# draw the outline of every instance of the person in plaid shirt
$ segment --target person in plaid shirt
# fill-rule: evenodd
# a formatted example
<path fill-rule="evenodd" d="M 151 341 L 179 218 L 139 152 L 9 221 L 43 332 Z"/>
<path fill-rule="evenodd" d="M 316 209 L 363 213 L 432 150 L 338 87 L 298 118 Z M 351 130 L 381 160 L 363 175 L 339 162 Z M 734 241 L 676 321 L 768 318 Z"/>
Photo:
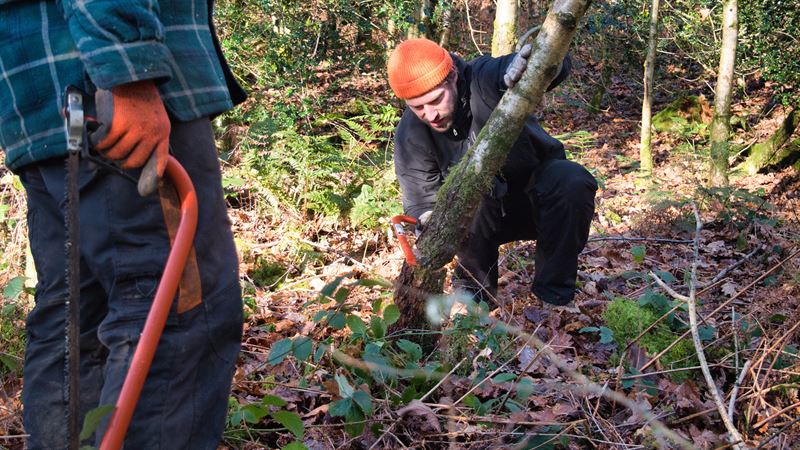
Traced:
<path fill-rule="evenodd" d="M 226 111 L 245 98 L 223 59 L 211 22 L 213 4 L 204 0 L 56 1 L 0 0 L 0 141 L 7 167 L 19 176 L 27 193 L 29 240 L 37 271 L 35 306 L 25 322 L 28 339 L 24 366 L 23 415 L 30 450 L 67 448 L 67 414 L 66 384 L 64 357 L 66 298 L 64 205 L 66 140 L 62 115 L 64 87 L 72 84 L 91 95 L 99 89 L 108 90 L 113 98 L 113 118 L 102 138 L 94 139 L 94 151 L 137 179 L 144 163 L 155 152 L 159 171 L 163 173 L 168 150 L 184 165 L 198 191 L 199 217 L 194 247 L 125 441 L 125 448 L 215 449 L 221 437 L 242 329 L 242 307 L 237 258 L 221 186 L 221 175 L 209 118 Z M 170 248 L 168 192 L 140 198 L 132 181 L 106 166 L 86 158 L 80 162 L 81 338 L 81 418 L 93 407 L 115 403 Z M 94 438 L 101 441 L 104 424 Z"/>

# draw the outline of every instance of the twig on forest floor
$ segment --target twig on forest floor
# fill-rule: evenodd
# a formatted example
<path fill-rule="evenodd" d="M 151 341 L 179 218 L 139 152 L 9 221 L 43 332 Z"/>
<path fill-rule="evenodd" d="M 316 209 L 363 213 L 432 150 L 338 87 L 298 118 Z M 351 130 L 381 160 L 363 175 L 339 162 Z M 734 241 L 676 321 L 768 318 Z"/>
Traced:
<path fill-rule="evenodd" d="M 444 381 L 450 376 L 466 361 L 466 357 L 464 357 L 443 377 L 428 391 L 417 401 L 422 402 L 430 395 L 441 386 Z M 368 449 L 371 450 L 389 433 L 399 421 L 394 421 L 382 434 Z"/>
<path fill-rule="evenodd" d="M 655 431 L 683 448 L 690 449 L 694 448 L 692 444 L 659 421 L 654 414 L 637 402 L 618 392 L 605 389 L 582 374 L 573 369 L 558 355 L 543 342 L 534 335 L 527 333 L 520 328 L 505 324 L 504 329 L 510 333 L 530 340 L 547 358 L 556 367 L 575 382 L 575 385 L 566 385 L 565 388 L 585 393 L 599 395 L 610 401 L 621 404 L 631 411 L 635 412 L 645 418 Z"/>
<path fill-rule="evenodd" d="M 741 435 L 736 428 L 729 416 L 716 384 L 710 372 L 699 334 L 696 306 L 696 300 L 697 268 L 699 264 L 699 248 L 700 234 L 703 224 L 696 204 L 692 201 L 692 206 L 696 222 L 694 245 L 694 257 L 691 265 L 690 292 L 688 297 L 679 294 L 673 290 L 654 273 L 649 273 L 658 284 L 675 298 L 687 302 L 690 322 L 690 330 L 701 369 L 712 397 L 724 424 L 730 435 L 729 442 L 737 449 L 743 448 Z"/>
<path fill-rule="evenodd" d="M 750 359 L 744 363 L 739 376 L 731 392 L 729 403 L 728 412 L 730 421 L 733 421 L 733 416 L 736 402 L 739 390 L 748 372 L 751 363 Z"/>
<path fill-rule="evenodd" d="M 730 298 L 721 304 L 705 317 L 710 318 L 727 306 L 740 297 L 751 288 L 761 281 L 769 276 L 773 272 L 784 265 L 787 262 L 800 254 L 800 249 L 798 249 L 788 257 L 780 261 L 773 266 L 749 284 L 740 290 Z M 654 358 L 639 370 L 643 371 L 649 367 L 676 345 L 683 339 L 689 335 L 691 331 L 687 330 L 663 350 L 653 357 Z"/>
<path fill-rule="evenodd" d="M 798 422 L 800 422 L 800 416 L 798 416 L 778 430 L 770 435 L 759 443 L 757 447 L 753 450 L 759 450 L 765 446 L 773 439 L 781 434 L 787 430 Z"/>
<path fill-rule="evenodd" d="M 742 258 L 727 267 L 721 271 L 713 278 L 709 282 L 703 283 L 698 283 L 698 288 L 704 288 L 711 285 L 715 284 L 724 278 L 733 270 L 752 258 L 755 254 L 762 250 L 767 246 L 764 245 L 759 245 L 749 253 Z"/>
<path fill-rule="evenodd" d="M 519 450 L 526 449 L 535 450 L 543 447 L 549 444 L 560 437 L 564 435 L 576 427 L 577 423 L 573 422 L 568 426 L 551 437 L 547 440 L 541 443 L 536 446 L 531 448 L 527 446 L 528 442 L 524 441 L 513 447 L 511 447 L 515 450 Z M 581 419 L 581 423 L 585 420 Z"/>
<path fill-rule="evenodd" d="M 485 377 L 479 382 L 473 386 L 464 394 L 457 400 L 453 403 L 453 407 L 457 405 L 484 383 L 493 377 L 507 366 L 509 362 L 516 360 L 522 352 L 527 346 L 531 341 L 530 337 L 526 343 L 522 346 L 512 358 L 510 358 L 497 368 Z"/>
<path fill-rule="evenodd" d="M 354 258 L 346 253 L 342 251 L 325 244 L 322 244 L 304 239 L 298 239 L 299 242 L 306 244 L 319 249 L 326 252 L 330 253 L 334 253 L 345 259 L 350 261 L 356 265 L 364 269 L 370 269 L 370 266 L 359 261 Z"/>
<path fill-rule="evenodd" d="M 644 237 L 609 236 L 604 237 L 595 237 L 587 239 L 587 243 L 592 242 L 614 241 L 637 242 L 652 242 L 667 243 L 690 244 L 694 241 L 690 240 L 664 238 Z"/>
<path fill-rule="evenodd" d="M 758 429 L 760 428 L 777 417 L 794 408 L 800 407 L 800 402 L 795 402 L 795 403 L 779 410 L 775 412 L 769 416 L 761 420 L 754 425 L 753 424 L 753 429 Z"/>

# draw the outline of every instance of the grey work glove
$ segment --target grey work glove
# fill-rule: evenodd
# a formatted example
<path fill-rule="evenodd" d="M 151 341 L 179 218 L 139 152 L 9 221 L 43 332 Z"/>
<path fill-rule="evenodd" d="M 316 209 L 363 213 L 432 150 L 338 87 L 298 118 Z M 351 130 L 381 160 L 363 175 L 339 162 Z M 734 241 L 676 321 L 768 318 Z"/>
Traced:
<path fill-rule="evenodd" d="M 503 79 L 508 89 L 510 89 L 519 81 L 527 66 L 529 57 L 530 57 L 532 50 L 532 44 L 525 44 L 520 50 L 509 65 Z"/>
<path fill-rule="evenodd" d="M 420 215 L 421 216 L 417 219 L 417 223 L 415 227 L 415 237 L 419 237 L 424 230 L 432 214 L 432 210 L 429 210 Z"/>

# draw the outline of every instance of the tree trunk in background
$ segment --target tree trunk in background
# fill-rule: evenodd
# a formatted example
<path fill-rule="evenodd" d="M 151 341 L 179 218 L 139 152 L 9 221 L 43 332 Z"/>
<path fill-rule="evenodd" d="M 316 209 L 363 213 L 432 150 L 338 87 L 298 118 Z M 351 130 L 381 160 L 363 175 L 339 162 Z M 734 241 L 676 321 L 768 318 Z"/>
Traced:
<path fill-rule="evenodd" d="M 407 39 L 428 38 L 432 37 L 432 17 L 434 5 L 434 0 L 422 0 L 419 8 L 414 16 L 414 23 L 408 28 Z"/>
<path fill-rule="evenodd" d="M 736 171 L 742 171 L 749 175 L 753 175 L 766 166 L 779 163 L 796 150 L 790 146 L 784 147 L 786 143 L 800 124 L 800 112 L 796 109 L 792 109 L 787 115 L 778 129 L 767 141 L 756 144 L 750 149 L 749 155 L 746 160 L 736 167 Z"/>
<path fill-rule="evenodd" d="M 644 66 L 644 93 L 642 105 L 642 118 L 640 148 L 640 172 L 643 178 L 648 179 L 652 179 L 653 171 L 653 160 L 651 144 L 652 130 L 651 126 L 652 108 L 652 97 L 655 59 L 656 55 L 658 26 L 659 0 L 653 0 L 651 7 L 648 49 Z"/>
<path fill-rule="evenodd" d="M 452 22 L 452 18 L 455 6 L 455 4 L 451 3 L 447 5 L 441 4 L 440 7 L 443 8 L 442 13 L 441 26 L 442 32 L 439 41 L 439 45 L 445 48 L 449 48 L 449 42 L 451 34 Z"/>
<path fill-rule="evenodd" d="M 417 242 L 419 266 L 413 267 L 405 263 L 396 282 L 394 301 L 400 310 L 401 317 L 391 330 L 410 329 L 427 329 L 431 327 L 425 317 L 425 305 L 429 297 L 441 294 L 443 285 L 442 268 L 452 260 L 460 243 L 464 241 L 469 226 L 482 196 L 489 190 L 493 178 L 503 165 L 527 118 L 541 101 L 545 89 L 556 75 L 579 23 L 592 0 L 564 0 L 550 11 L 535 41 L 527 69 L 515 87 L 507 91 L 473 144 L 458 164 L 452 169 L 439 190 L 430 223 Z"/>
<path fill-rule="evenodd" d="M 393 19 L 389 18 L 387 22 L 387 39 L 385 45 L 386 52 L 385 54 L 385 58 L 388 62 L 388 60 L 392 53 L 396 45 L 395 37 L 396 25 Z"/>
<path fill-rule="evenodd" d="M 492 43 L 492 56 L 496 57 L 505 55 L 514 52 L 516 43 L 518 11 L 517 4 L 517 0 L 497 0 L 497 8 L 494 21 Z"/>
<path fill-rule="evenodd" d="M 729 158 L 730 111 L 731 95 L 735 66 L 738 29 L 738 7 L 737 0 L 726 0 L 723 12 L 723 19 L 722 42 L 717 82 L 715 90 L 715 100 L 714 115 L 710 127 L 710 138 L 711 152 L 709 176 L 709 185 L 717 187 L 728 186 Z"/>

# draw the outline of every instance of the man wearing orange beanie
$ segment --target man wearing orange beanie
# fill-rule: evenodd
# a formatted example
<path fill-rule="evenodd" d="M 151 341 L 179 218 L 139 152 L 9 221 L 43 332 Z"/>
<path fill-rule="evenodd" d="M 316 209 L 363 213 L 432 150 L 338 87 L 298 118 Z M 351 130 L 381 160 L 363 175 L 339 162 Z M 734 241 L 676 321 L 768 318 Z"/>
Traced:
<path fill-rule="evenodd" d="M 580 164 L 566 160 L 563 145 L 544 131 L 535 117 L 530 116 L 513 147 L 504 166 L 495 178 L 492 190 L 483 197 L 468 234 L 457 253 L 459 264 L 453 276 L 453 286 L 469 292 L 493 306 L 497 291 L 499 246 L 512 241 L 536 239 L 535 274 L 532 291 L 543 302 L 554 305 L 567 305 L 574 298 L 577 270 L 577 257 L 585 245 L 594 208 L 596 181 Z M 395 171 L 401 186 L 405 213 L 418 219 L 423 228 L 430 215 L 438 191 L 452 166 L 456 164 L 472 144 L 506 90 L 518 81 L 525 69 L 531 51 L 528 45 L 518 53 L 496 58 L 484 55 L 468 62 L 427 39 L 412 39 L 399 44 L 388 60 L 388 78 L 392 91 L 408 105 L 395 132 Z M 552 89 L 565 79 L 570 70 L 570 60 L 567 56 L 560 71 L 547 89 Z"/>

